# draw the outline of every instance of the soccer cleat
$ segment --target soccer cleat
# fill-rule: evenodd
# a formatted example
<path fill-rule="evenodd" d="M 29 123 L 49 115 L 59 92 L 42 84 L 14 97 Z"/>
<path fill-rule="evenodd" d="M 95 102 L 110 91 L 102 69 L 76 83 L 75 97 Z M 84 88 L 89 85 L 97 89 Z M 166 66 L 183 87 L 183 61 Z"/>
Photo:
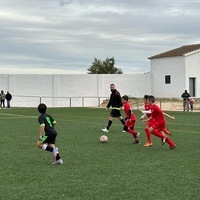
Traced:
<path fill-rule="evenodd" d="M 52 155 L 53 153 L 53 158 L 55 159 L 58 153 L 58 148 L 56 146 L 53 150 Z"/>
<path fill-rule="evenodd" d="M 126 133 L 126 131 L 124 130 L 122 130 L 122 133 Z"/>
<path fill-rule="evenodd" d="M 106 128 L 100 130 L 104 131 L 102 132 L 108 133 L 108 129 Z"/>
<path fill-rule="evenodd" d="M 161 139 L 162 145 L 164 145 L 166 141 L 166 137 L 165 137 Z"/>
<path fill-rule="evenodd" d="M 137 139 L 134 139 L 136 140 L 132 143 L 135 144 L 140 144 L 141 143 L 138 137 Z"/>
<path fill-rule="evenodd" d="M 170 146 L 169 149 L 171 150 L 177 147 L 176 146 L 175 144 L 174 146 Z"/>
<path fill-rule="evenodd" d="M 62 164 L 64 163 L 62 159 L 58 159 L 60 160 L 57 160 L 51 164 L 63 165 Z"/>
<path fill-rule="evenodd" d="M 146 147 L 149 147 L 153 145 L 152 142 L 147 142 L 143 145 Z"/>

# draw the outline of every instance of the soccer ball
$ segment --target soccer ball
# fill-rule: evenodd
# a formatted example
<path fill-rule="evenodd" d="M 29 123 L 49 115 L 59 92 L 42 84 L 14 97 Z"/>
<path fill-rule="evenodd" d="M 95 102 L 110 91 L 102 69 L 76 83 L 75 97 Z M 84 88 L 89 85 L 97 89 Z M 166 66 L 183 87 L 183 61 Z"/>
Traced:
<path fill-rule="evenodd" d="M 195 103 L 195 99 L 191 98 L 192 99 L 189 99 L 190 104 L 194 104 Z"/>
<path fill-rule="evenodd" d="M 107 143 L 108 141 L 108 137 L 106 135 L 102 135 L 100 138 L 100 142 L 103 143 Z"/>

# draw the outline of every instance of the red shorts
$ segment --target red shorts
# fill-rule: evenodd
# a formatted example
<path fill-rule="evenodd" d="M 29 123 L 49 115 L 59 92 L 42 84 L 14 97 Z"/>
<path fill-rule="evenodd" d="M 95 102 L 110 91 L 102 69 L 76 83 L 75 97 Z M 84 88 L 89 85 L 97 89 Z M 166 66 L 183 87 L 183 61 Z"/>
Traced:
<path fill-rule="evenodd" d="M 163 131 L 166 127 L 166 126 L 165 122 L 159 123 L 161 122 L 153 121 L 150 127 L 151 127 L 155 130 L 156 129 L 160 131 Z"/>
<path fill-rule="evenodd" d="M 152 125 L 156 122 L 154 121 L 156 120 L 152 119 L 148 121 L 147 120 L 147 125 L 148 127 L 152 127 Z"/>
<path fill-rule="evenodd" d="M 126 120 L 125 125 L 125 126 L 130 127 L 134 127 L 135 126 L 135 122 L 137 121 L 133 120 L 135 121 L 131 120 Z"/>

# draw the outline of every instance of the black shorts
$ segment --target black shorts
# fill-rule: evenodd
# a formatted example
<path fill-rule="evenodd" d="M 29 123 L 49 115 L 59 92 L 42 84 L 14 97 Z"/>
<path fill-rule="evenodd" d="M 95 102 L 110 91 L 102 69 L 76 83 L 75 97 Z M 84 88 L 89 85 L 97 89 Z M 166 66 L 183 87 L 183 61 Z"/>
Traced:
<path fill-rule="evenodd" d="M 43 134 L 42 138 L 39 140 L 41 143 L 54 144 L 55 144 L 57 134 L 47 134 L 49 135 Z"/>
<path fill-rule="evenodd" d="M 121 116 L 120 110 L 114 109 L 112 109 L 110 115 L 112 117 L 116 117 L 117 118 Z"/>

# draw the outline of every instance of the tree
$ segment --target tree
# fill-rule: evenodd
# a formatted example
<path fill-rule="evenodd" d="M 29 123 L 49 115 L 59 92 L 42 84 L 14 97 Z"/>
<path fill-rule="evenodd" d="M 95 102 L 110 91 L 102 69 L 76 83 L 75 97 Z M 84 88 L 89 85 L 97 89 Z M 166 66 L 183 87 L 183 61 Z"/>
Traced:
<path fill-rule="evenodd" d="M 119 68 L 114 67 L 115 63 L 115 61 L 114 57 L 110 58 L 106 58 L 106 60 L 102 61 L 100 59 L 94 58 L 94 61 L 93 61 L 91 66 L 86 70 L 88 70 L 88 74 L 123 74 L 123 71 Z"/>

